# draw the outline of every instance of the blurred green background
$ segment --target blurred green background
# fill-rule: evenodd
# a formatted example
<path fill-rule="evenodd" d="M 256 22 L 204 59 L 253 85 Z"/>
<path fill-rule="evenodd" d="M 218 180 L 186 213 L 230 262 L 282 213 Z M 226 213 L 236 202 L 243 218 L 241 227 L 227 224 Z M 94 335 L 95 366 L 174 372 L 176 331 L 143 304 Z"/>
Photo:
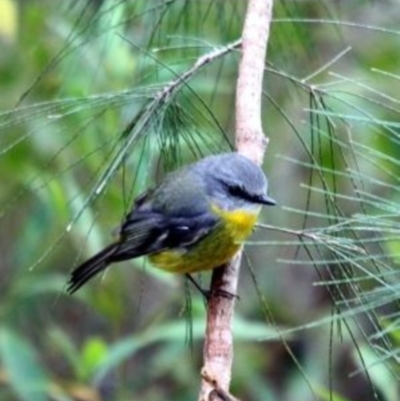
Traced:
<path fill-rule="evenodd" d="M 109 242 L 135 196 L 160 179 L 166 171 L 207 154 L 224 151 L 233 147 L 235 88 L 239 51 L 234 50 L 198 71 L 183 85 L 178 79 L 200 56 L 222 48 L 240 38 L 247 1 L 189 0 L 152 1 L 126 0 L 32 1 L 0 0 L 0 373 L 0 400 L 195 400 L 199 388 L 205 315 L 203 299 L 181 277 L 160 273 L 141 260 L 117 265 L 73 296 L 65 294 L 65 285 L 71 268 Z M 398 26 L 400 11 L 396 0 L 310 1 L 275 1 L 264 83 L 263 127 L 270 141 L 264 166 L 277 207 L 264 210 L 259 228 L 247 245 L 241 273 L 234 334 L 235 346 L 232 392 L 241 399 L 277 401 L 314 400 L 351 401 L 398 400 L 399 292 L 397 263 L 400 249 L 398 220 L 399 122 L 400 33 Z M 209 278 L 205 273 L 198 279 L 207 287 Z"/>

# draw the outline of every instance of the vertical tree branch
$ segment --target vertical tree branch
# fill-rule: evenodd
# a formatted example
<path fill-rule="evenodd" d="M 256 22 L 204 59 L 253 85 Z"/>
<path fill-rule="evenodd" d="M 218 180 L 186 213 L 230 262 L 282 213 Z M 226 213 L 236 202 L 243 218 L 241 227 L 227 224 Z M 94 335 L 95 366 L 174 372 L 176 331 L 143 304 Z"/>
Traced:
<path fill-rule="evenodd" d="M 236 95 L 236 148 L 238 152 L 243 154 L 261 166 L 263 160 L 265 151 L 268 141 L 263 132 L 261 116 L 262 104 L 261 100 L 262 94 L 262 85 L 267 45 L 269 34 L 269 30 L 272 14 L 272 8 L 273 0 L 249 0 L 248 9 L 244 26 L 242 38 L 242 56 L 239 68 Z"/>
<path fill-rule="evenodd" d="M 262 130 L 261 111 L 262 84 L 269 30 L 272 14 L 272 8 L 273 0 L 249 0 L 242 36 L 242 55 L 240 63 L 236 94 L 236 150 L 261 165 L 268 142 Z M 220 295 L 224 293 L 236 294 L 241 256 L 240 251 L 228 265 L 215 269 L 212 276 L 211 291 L 208 307 L 206 335 L 203 354 L 204 358 L 203 377 L 199 401 L 210 401 L 210 393 L 215 400 L 215 389 L 229 393 L 233 355 L 232 325 L 235 301 L 235 297 L 229 298 Z"/>

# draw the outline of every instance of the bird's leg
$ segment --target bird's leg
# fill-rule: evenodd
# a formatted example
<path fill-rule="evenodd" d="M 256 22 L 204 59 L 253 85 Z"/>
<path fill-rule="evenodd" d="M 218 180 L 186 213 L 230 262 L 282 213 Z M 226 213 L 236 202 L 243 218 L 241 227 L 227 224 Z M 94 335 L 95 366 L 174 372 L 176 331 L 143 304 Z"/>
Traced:
<path fill-rule="evenodd" d="M 211 293 L 217 296 L 219 296 L 229 299 L 237 298 L 235 299 L 240 300 L 240 297 L 236 294 L 231 293 L 227 291 L 221 290 L 223 289 L 219 289 L 217 290 L 213 290 L 215 291 L 210 290 L 209 293 L 211 296 Z"/>
<path fill-rule="evenodd" d="M 186 276 L 186 277 L 194 286 L 203 296 L 208 302 L 208 300 L 210 295 L 210 291 L 208 290 L 206 290 L 200 286 L 192 276 L 188 273 L 184 275 Z"/>
<path fill-rule="evenodd" d="M 196 281 L 189 273 L 185 274 L 186 278 L 193 284 L 198 291 L 202 294 L 206 301 L 208 301 L 211 295 L 212 294 L 224 297 L 230 299 L 235 298 L 239 300 L 240 299 L 238 295 L 230 293 L 230 292 L 222 290 L 213 291 L 211 290 L 206 290 L 199 285 Z"/>

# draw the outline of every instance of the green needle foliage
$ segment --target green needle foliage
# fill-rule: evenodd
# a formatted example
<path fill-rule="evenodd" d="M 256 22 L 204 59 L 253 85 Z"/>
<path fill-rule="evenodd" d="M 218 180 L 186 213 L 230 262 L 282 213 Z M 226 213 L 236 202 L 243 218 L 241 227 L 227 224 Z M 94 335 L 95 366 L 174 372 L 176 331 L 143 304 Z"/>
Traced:
<path fill-rule="evenodd" d="M 77 263 L 113 239 L 114 231 L 134 200 L 144 189 L 158 182 L 168 171 L 203 156 L 233 149 L 235 89 L 242 26 L 247 1 L 220 1 L 172 0 L 166 1 L 88 0 L 57 2 L 0 0 L 0 168 L 3 173 L 0 185 L 1 316 L 0 329 L 0 400 L 62 400 L 191 399 L 197 395 L 205 317 L 203 299 L 184 285 L 184 278 L 161 273 L 141 260 L 114 266 L 103 278 L 93 281 L 73 298 L 64 292 L 68 274 Z M 398 401 L 400 330 L 399 299 L 399 180 L 400 166 L 399 109 L 398 12 L 395 1 L 303 2 L 276 0 L 265 72 L 263 122 L 270 143 L 264 168 L 270 180 L 270 193 L 280 206 L 266 210 L 252 239 L 247 243 L 239 289 L 235 331 L 234 393 L 247 400 L 369 400 Z M 186 322 L 188 295 L 190 299 L 191 327 Z M 208 286 L 208 274 L 198 278 L 203 286 Z M 8 15 L 3 25 L 1 15 Z"/>

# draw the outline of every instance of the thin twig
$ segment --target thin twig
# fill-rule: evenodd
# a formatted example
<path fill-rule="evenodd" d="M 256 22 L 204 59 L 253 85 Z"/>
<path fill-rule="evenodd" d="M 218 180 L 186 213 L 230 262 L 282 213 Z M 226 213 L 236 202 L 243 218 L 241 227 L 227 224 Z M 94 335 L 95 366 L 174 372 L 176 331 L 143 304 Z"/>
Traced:
<path fill-rule="evenodd" d="M 156 93 L 152 101 L 149 103 L 128 123 L 119 136 L 125 139 L 116 145 L 116 149 L 111 161 L 106 167 L 88 195 L 83 201 L 80 207 L 67 225 L 65 232 L 69 232 L 78 220 L 90 202 L 92 202 L 101 194 L 117 171 L 121 166 L 129 153 L 131 148 L 137 139 L 137 135 L 131 134 L 133 130 L 145 132 L 153 117 L 155 112 L 182 88 L 198 72 L 204 67 L 210 63 L 241 46 L 241 38 L 225 46 L 216 49 L 198 58 L 191 68 L 176 78 L 167 83 L 161 90 Z"/>
<path fill-rule="evenodd" d="M 309 81 L 314 78 L 318 75 L 325 71 L 335 63 L 341 59 L 343 57 L 349 52 L 352 50 L 352 46 L 348 46 L 347 48 L 340 52 L 330 60 L 322 66 L 315 71 L 310 74 L 306 77 L 301 80 L 305 82 Z"/>

